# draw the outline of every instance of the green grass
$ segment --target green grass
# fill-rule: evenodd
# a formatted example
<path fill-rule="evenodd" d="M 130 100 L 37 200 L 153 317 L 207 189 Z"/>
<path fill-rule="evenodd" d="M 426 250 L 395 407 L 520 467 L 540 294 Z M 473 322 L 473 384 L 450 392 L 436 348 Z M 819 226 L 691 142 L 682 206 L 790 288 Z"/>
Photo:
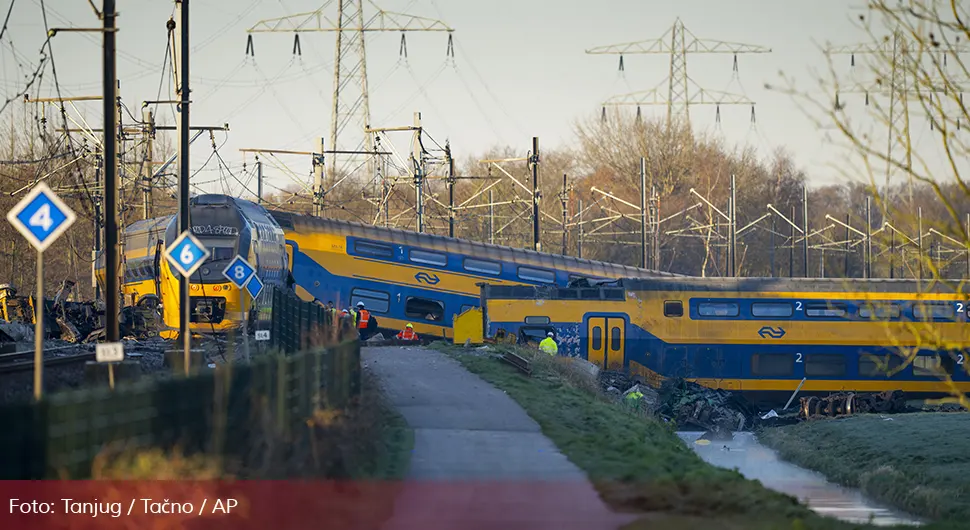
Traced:
<path fill-rule="evenodd" d="M 353 479 L 402 481 L 408 470 L 414 442 L 413 431 L 402 416 L 389 404 L 381 391 L 375 375 L 365 370 L 363 377 L 363 389 L 360 406 L 363 413 L 355 419 L 362 427 L 351 435 L 357 439 L 357 464 L 352 471 Z"/>
<path fill-rule="evenodd" d="M 439 344 L 435 348 L 450 353 L 466 368 L 507 393 L 520 404 L 564 454 L 587 474 L 606 502 L 615 509 L 649 514 L 628 528 L 769 529 L 782 528 L 827 529 L 868 528 L 819 516 L 793 498 L 766 488 L 756 481 L 747 480 L 738 472 L 709 465 L 681 441 L 671 427 L 655 419 L 636 415 L 601 396 L 594 385 L 573 374 L 564 358 L 532 357 L 533 375 L 528 377 L 494 357 L 462 354 L 461 347 Z M 505 346 L 492 346 L 492 351 L 501 351 Z M 516 349 L 521 356 L 530 355 Z"/>
<path fill-rule="evenodd" d="M 835 482 L 858 488 L 871 497 L 893 505 L 905 511 L 936 520 L 961 522 L 970 527 L 970 416 L 966 413 L 916 413 L 890 416 L 871 415 L 807 422 L 795 425 L 766 430 L 758 436 L 764 444 L 777 450 L 781 456 L 801 466 L 819 471 Z"/>

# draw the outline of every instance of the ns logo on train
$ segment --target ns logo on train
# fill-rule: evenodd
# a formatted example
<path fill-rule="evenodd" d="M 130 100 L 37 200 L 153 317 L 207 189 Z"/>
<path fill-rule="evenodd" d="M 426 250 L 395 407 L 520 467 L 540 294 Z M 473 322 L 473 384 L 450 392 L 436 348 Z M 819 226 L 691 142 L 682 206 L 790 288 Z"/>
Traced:
<path fill-rule="evenodd" d="M 779 327 L 777 328 L 769 326 L 765 326 L 758 330 L 759 337 L 766 338 L 778 339 L 783 337 L 786 333 L 783 327 Z"/>
<path fill-rule="evenodd" d="M 425 283 L 429 285 L 435 285 L 440 282 L 440 278 L 436 275 L 425 272 L 418 272 L 414 277 L 417 281 L 421 283 Z"/>

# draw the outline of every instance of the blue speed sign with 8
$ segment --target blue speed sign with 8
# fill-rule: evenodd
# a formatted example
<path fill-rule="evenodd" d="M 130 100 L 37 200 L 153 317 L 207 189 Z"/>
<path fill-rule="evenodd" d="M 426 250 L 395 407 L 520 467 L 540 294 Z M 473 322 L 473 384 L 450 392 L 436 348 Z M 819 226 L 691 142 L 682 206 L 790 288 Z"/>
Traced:
<path fill-rule="evenodd" d="M 255 269 L 241 256 L 237 255 L 223 271 L 223 275 L 241 289 L 255 272 Z"/>
<path fill-rule="evenodd" d="M 191 276 L 202 264 L 210 255 L 210 251 L 196 238 L 187 230 L 180 235 L 165 251 L 165 256 L 174 267 L 185 277 Z"/>
<path fill-rule="evenodd" d="M 70 227 L 76 219 L 75 213 L 45 184 L 41 182 L 36 185 L 23 199 L 8 212 L 7 219 L 38 251 L 43 251 Z"/>

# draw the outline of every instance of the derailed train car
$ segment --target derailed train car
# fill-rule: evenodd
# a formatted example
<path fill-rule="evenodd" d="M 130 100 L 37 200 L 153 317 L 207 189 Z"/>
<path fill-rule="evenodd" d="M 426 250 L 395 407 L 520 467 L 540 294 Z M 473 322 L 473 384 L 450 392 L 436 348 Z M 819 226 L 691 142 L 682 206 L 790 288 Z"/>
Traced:
<path fill-rule="evenodd" d="M 190 279 L 190 329 L 197 333 L 221 332 L 240 326 L 244 318 L 250 318 L 254 305 L 251 297 L 226 279 L 222 272 L 236 255 L 244 256 L 256 269 L 256 273 L 265 286 L 286 286 L 288 268 L 282 229 L 263 207 L 249 201 L 221 194 L 205 194 L 190 199 L 190 217 L 193 233 L 212 254 Z M 164 257 L 164 251 L 178 236 L 176 215 L 170 215 L 131 223 L 124 229 L 122 260 L 124 305 L 149 307 L 161 305 L 164 325 L 170 331 L 179 329 L 179 274 Z M 104 288 L 104 257 L 102 253 L 96 260 L 96 273 L 99 284 Z"/>
<path fill-rule="evenodd" d="M 479 306 L 478 283 L 486 281 L 502 285 L 550 285 L 563 287 L 582 279 L 614 279 L 622 277 L 681 277 L 675 274 L 579 258 L 378 226 L 272 211 L 273 216 L 283 228 L 297 294 L 306 300 L 332 301 L 340 308 L 354 307 L 359 302 L 364 302 L 367 309 L 377 317 L 380 329 L 395 333 L 411 322 L 417 334 L 433 337 L 452 338 L 455 317 Z"/>
<path fill-rule="evenodd" d="M 970 326 L 966 296 L 942 282 L 904 280 L 733 278 L 624 279 L 594 288 L 525 287 L 482 284 L 480 290 L 484 334 L 488 337 L 511 336 L 519 343 L 536 340 L 553 331 L 562 354 L 581 357 L 605 369 L 623 370 L 634 377 L 656 385 L 666 378 L 684 378 L 709 387 L 753 393 L 768 399 L 788 398 L 799 385 L 801 394 L 902 390 L 908 394 L 934 396 L 948 394 L 951 389 L 943 379 L 949 377 L 959 391 L 970 391 L 967 360 L 970 349 Z"/>

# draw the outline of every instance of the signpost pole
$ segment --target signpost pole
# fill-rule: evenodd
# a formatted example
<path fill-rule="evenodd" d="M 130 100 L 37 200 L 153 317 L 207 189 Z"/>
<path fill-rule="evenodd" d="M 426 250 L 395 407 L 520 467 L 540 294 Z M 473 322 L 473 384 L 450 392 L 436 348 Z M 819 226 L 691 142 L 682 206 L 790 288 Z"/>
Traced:
<path fill-rule="evenodd" d="M 45 183 L 41 182 L 34 185 L 30 192 L 17 204 L 7 212 L 7 219 L 27 240 L 37 250 L 36 277 L 36 293 L 34 307 L 35 329 L 34 382 L 34 397 L 39 401 L 43 394 L 43 344 L 45 336 L 44 331 L 44 285 L 43 252 L 75 222 L 76 215 Z"/>
<path fill-rule="evenodd" d="M 35 316 L 34 389 L 34 396 L 37 401 L 41 400 L 43 385 L 43 342 L 44 338 L 43 327 L 44 308 L 43 269 L 43 250 L 38 250 L 37 255 L 37 263 L 36 267 L 37 271 L 36 285 Z"/>

